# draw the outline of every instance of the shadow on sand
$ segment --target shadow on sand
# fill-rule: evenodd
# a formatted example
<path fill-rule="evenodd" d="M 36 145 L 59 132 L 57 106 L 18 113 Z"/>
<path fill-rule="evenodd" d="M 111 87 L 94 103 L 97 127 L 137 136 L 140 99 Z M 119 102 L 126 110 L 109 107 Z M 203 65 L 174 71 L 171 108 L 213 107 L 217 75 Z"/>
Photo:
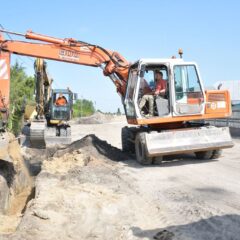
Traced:
<path fill-rule="evenodd" d="M 147 166 L 143 166 L 136 162 L 135 157 L 134 155 L 131 155 L 124 152 L 120 149 L 113 146 L 108 143 L 107 142 L 100 139 L 96 136 L 92 134 L 93 135 L 88 135 L 82 139 L 75 142 L 70 145 L 76 145 L 76 144 L 80 147 L 86 146 L 86 145 L 94 147 L 100 154 L 113 161 L 121 161 L 127 164 L 131 167 L 137 168 L 148 167 L 159 167 L 157 166 L 166 167 L 172 167 L 181 165 L 194 164 L 202 164 L 208 162 L 213 162 L 217 160 L 202 160 L 196 159 L 194 154 L 185 154 L 177 155 L 166 157 L 164 157 L 162 163 Z"/>
<path fill-rule="evenodd" d="M 197 240 L 240 240 L 240 215 L 230 214 L 228 215 L 218 216 L 214 216 L 207 219 L 202 219 L 196 222 L 191 223 L 183 225 L 174 226 L 170 226 L 165 228 L 152 229 L 148 230 L 143 230 L 138 227 L 133 227 L 131 228 L 133 235 L 139 238 L 149 239 L 166 240 L 184 240 L 188 239 Z"/>

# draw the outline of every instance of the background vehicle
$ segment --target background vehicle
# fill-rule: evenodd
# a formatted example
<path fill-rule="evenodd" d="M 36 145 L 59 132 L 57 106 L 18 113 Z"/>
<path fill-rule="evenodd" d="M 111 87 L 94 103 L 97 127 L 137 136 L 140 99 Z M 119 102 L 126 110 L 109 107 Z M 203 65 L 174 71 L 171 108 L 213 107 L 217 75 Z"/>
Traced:
<path fill-rule="evenodd" d="M 46 146 L 46 141 L 52 144 L 69 144 L 71 141 L 71 128 L 68 122 L 72 117 L 73 99 L 75 95 L 68 89 L 53 89 L 51 88 L 53 80 L 50 77 L 47 71 L 47 64 L 43 59 L 37 58 L 34 64 L 35 72 L 35 89 L 36 111 L 36 115 L 32 120 L 28 119 L 28 123 L 24 128 L 23 132 L 26 136 L 27 144 L 33 147 L 39 147 L 41 148 Z M 65 105 L 57 105 L 56 102 L 61 94 L 66 101 Z"/>
<path fill-rule="evenodd" d="M 228 128 L 218 128 L 205 125 L 201 123 L 196 123 L 193 121 L 215 118 L 225 118 L 231 116 L 231 105 L 229 91 L 205 91 L 197 66 L 194 62 L 185 62 L 181 59 L 141 59 L 131 65 L 119 53 L 111 51 L 96 45 L 76 40 L 71 38 L 65 39 L 60 39 L 34 33 L 29 31 L 25 34 L 15 33 L 4 30 L 0 31 L 20 35 L 28 39 L 42 41 L 37 43 L 11 40 L 4 40 L 2 35 L 0 39 L 0 59 L 8 57 L 7 64 L 9 69 L 9 57 L 11 53 L 37 57 L 72 63 L 102 68 L 104 75 L 110 77 L 116 87 L 117 91 L 121 97 L 123 102 L 128 123 L 139 126 L 132 128 L 123 128 L 122 135 L 122 143 L 124 151 L 132 151 L 136 153 L 136 157 L 139 162 L 143 164 L 151 164 L 156 156 L 160 156 L 179 153 L 190 152 L 195 152 L 197 157 L 202 158 L 215 158 L 219 156 L 219 149 L 233 146 L 230 134 Z M 139 109 L 139 100 L 141 97 L 141 83 L 150 71 L 154 77 L 156 70 L 164 71 L 167 79 L 168 90 L 167 97 L 156 102 L 157 108 L 157 114 L 149 118 L 142 115 Z M 6 90 L 7 97 L 10 93 Z"/>

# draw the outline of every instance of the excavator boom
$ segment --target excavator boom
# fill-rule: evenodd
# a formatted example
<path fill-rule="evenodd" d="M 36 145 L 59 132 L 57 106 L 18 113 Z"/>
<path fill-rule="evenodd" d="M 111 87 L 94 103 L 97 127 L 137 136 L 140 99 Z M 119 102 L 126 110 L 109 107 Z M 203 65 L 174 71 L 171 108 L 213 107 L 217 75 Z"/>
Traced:
<path fill-rule="evenodd" d="M 39 41 L 43 43 L 33 43 L 22 41 L 8 40 L 4 40 L 3 36 L 0 35 L 0 47 L 1 51 L 6 51 L 11 53 L 33 57 L 43 58 L 53 60 L 89 66 L 96 67 L 101 67 L 105 76 L 109 76 L 112 80 L 121 96 L 124 96 L 126 88 L 126 83 L 128 75 L 129 63 L 119 53 L 107 50 L 99 46 L 72 39 L 60 39 L 42 35 L 38 34 L 29 31 L 25 34 L 17 34 L 23 36 L 27 39 Z M 4 32 L 13 33 L 4 30 L 0 30 L 0 32 Z"/>

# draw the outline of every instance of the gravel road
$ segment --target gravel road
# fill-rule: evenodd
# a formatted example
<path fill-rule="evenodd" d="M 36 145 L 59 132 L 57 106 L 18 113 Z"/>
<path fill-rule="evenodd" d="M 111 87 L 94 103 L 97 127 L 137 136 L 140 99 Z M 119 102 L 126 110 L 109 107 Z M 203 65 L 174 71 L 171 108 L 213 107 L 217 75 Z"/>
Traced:
<path fill-rule="evenodd" d="M 127 161 L 120 163 L 122 173 L 133 179 L 136 192 L 147 202 L 158 209 L 158 216 L 154 216 L 154 225 L 159 226 L 146 229 L 142 229 L 134 223 L 132 230 L 134 235 L 140 238 L 152 239 L 153 236 L 165 239 L 161 234 L 156 236 L 157 233 L 166 230 L 174 233 L 173 239 L 240 239 L 240 139 L 234 139 L 235 146 L 233 148 L 224 150 L 221 159 L 208 161 L 204 160 L 196 160 L 193 155 L 185 155 L 173 157 L 159 165 L 146 166 L 142 167 L 133 160 Z M 79 125 L 83 134 L 91 132 L 100 138 L 106 140 L 116 147 L 121 148 L 121 128 L 126 123 L 122 122 L 109 123 L 102 125 Z M 172 239 L 170 233 L 166 239 Z"/>

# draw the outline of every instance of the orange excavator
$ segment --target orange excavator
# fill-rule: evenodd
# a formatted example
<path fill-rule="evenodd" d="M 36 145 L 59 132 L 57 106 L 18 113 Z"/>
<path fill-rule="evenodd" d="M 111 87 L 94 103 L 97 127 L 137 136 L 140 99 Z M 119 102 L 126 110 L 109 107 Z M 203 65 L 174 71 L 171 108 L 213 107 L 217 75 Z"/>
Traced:
<path fill-rule="evenodd" d="M 81 41 L 71 38 L 62 39 L 43 35 L 28 31 L 24 34 L 3 30 L 0 31 L 24 37 L 31 41 L 5 40 L 2 34 L 0 38 L 0 110 L 2 114 L 3 124 L 7 121 L 9 102 L 10 64 L 10 54 L 16 54 L 53 60 L 101 68 L 104 75 L 110 78 L 114 84 L 124 106 L 126 116 L 128 123 L 136 127 L 124 127 L 122 130 L 122 147 L 124 151 L 135 152 L 137 161 L 143 164 L 150 164 L 157 158 L 167 155 L 189 152 L 195 153 L 197 158 L 206 159 L 219 158 L 221 149 L 231 147 L 233 143 L 227 127 L 219 128 L 205 124 L 203 120 L 214 118 L 228 118 L 231 114 L 231 105 L 229 92 L 220 90 L 212 91 L 204 90 L 204 86 L 200 76 L 197 64 L 193 62 L 185 62 L 182 58 L 182 51 L 179 51 L 180 58 L 158 59 L 147 59 L 143 58 L 131 64 L 122 56 L 118 53 L 114 51 L 108 50 L 100 46 Z M 153 103 L 153 112 L 149 114 L 150 105 L 147 100 L 144 106 L 140 106 L 143 98 L 146 96 L 146 89 L 153 89 L 156 85 L 156 75 L 160 72 L 163 77 L 166 87 L 164 95 L 152 95 Z"/>

